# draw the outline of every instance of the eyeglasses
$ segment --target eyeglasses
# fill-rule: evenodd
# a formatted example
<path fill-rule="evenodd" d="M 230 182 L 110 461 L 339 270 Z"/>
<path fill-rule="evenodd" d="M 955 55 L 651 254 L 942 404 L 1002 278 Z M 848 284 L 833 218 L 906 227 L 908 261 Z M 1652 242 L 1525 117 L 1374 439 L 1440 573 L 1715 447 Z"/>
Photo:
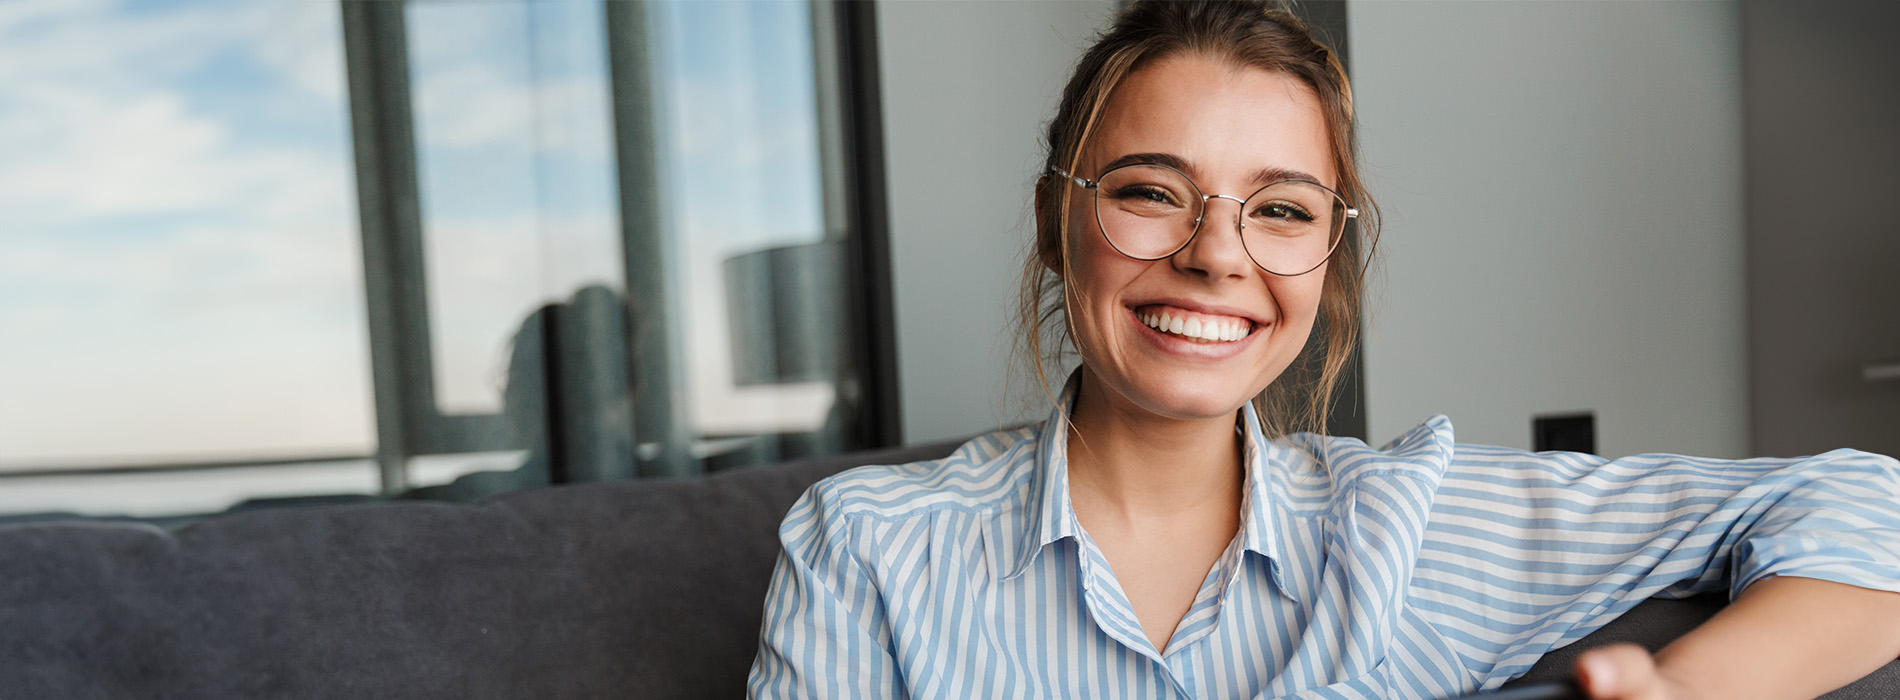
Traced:
<path fill-rule="evenodd" d="M 1058 168 L 1054 171 L 1093 193 L 1095 214 L 1103 235 L 1118 252 L 1133 259 L 1153 261 L 1168 258 L 1187 246 L 1198 232 L 1209 200 L 1221 197 L 1241 204 L 1236 224 L 1249 257 L 1263 270 L 1281 276 L 1298 276 L 1322 265 L 1340 241 L 1347 222 L 1359 215 L 1338 193 L 1311 181 L 1290 179 L 1269 183 L 1244 199 L 1226 194 L 1204 195 L 1194 182 L 1178 170 L 1159 164 L 1130 164 L 1111 169 L 1092 182 Z"/>

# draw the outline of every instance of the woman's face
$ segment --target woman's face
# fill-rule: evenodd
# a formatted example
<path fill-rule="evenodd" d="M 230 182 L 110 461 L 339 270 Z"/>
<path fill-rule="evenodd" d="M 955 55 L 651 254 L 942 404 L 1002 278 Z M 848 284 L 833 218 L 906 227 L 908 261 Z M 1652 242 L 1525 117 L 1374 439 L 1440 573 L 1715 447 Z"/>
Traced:
<path fill-rule="evenodd" d="M 1109 400 L 1111 408 L 1179 420 L 1225 417 L 1262 390 L 1290 364 L 1306 342 L 1315 319 L 1326 267 L 1293 277 L 1276 276 L 1255 265 L 1244 248 L 1236 224 L 1239 201 L 1211 198 L 1197 236 L 1174 256 L 1155 261 L 1132 260 L 1113 249 L 1101 233 L 1090 193 L 1077 187 L 1068 214 L 1069 287 L 1076 300 L 1070 320 L 1086 368 L 1083 397 Z M 1314 91 L 1290 76 L 1196 56 L 1175 56 L 1128 75 L 1109 100 L 1100 124 L 1083 152 L 1078 175 L 1093 179 L 1112 167 L 1130 162 L 1163 162 L 1190 176 L 1205 195 L 1220 194 L 1243 199 L 1271 181 L 1289 178 L 1310 179 L 1337 190 L 1336 175 L 1321 107 Z M 1163 315 L 1246 332 L 1239 340 L 1207 340 L 1159 330 L 1143 321 Z"/>

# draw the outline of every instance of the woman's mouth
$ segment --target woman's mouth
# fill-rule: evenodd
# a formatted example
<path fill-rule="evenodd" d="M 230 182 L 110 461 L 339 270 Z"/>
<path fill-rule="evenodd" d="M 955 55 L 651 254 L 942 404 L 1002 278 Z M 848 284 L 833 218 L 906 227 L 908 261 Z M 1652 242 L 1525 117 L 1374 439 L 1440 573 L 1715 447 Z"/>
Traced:
<path fill-rule="evenodd" d="M 1245 338 L 1254 331 L 1254 323 L 1246 318 L 1195 312 L 1170 306 L 1155 304 L 1134 309 L 1137 318 L 1144 324 L 1156 331 L 1188 340 L 1205 343 L 1221 343 L 1234 342 Z"/>

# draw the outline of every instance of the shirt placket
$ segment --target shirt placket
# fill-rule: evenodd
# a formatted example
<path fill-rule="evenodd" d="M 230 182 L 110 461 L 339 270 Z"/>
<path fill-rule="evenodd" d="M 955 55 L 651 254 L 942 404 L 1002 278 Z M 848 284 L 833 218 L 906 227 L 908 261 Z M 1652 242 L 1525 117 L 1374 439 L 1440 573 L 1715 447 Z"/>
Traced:
<path fill-rule="evenodd" d="M 1199 669 L 1205 649 L 1199 649 L 1211 635 L 1217 621 L 1220 602 L 1235 577 L 1240 550 L 1237 538 L 1205 578 L 1188 613 L 1183 618 L 1164 655 L 1149 642 L 1125 594 L 1113 576 L 1112 569 L 1086 532 L 1079 536 L 1084 600 L 1091 618 L 1106 635 L 1148 659 L 1163 670 L 1173 688 L 1185 698 L 1198 698 Z"/>
<path fill-rule="evenodd" d="M 1236 537 L 1204 580 L 1189 611 L 1183 616 L 1174 636 L 1169 642 L 1164 661 L 1181 692 L 1189 697 L 1198 697 L 1198 683 L 1202 675 L 1200 667 L 1206 658 L 1208 641 L 1217 627 L 1222 603 L 1237 577 L 1242 549 L 1240 545 L 1240 536 Z"/>
<path fill-rule="evenodd" d="M 1139 620 L 1125 594 L 1113 576 L 1112 569 L 1099 549 L 1085 531 L 1079 535 L 1081 576 L 1085 601 L 1090 617 L 1104 633 L 1130 649 L 1157 662 L 1161 661 L 1159 655 L 1140 628 Z"/>

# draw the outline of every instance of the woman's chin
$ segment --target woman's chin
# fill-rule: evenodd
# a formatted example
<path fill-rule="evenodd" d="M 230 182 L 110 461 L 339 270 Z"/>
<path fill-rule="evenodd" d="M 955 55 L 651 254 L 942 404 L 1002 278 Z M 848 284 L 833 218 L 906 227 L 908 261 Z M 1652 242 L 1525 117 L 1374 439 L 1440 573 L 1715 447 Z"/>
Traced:
<path fill-rule="evenodd" d="M 1197 421 L 1229 417 L 1256 394 L 1237 384 L 1231 376 L 1193 376 L 1200 373 L 1167 373 L 1163 375 L 1139 378 L 1129 377 L 1124 381 L 1110 381 L 1115 386 L 1104 386 L 1118 412 L 1167 421 Z"/>
<path fill-rule="evenodd" d="M 1202 394 L 1162 397 L 1150 408 L 1150 412 L 1161 418 L 1182 421 L 1196 421 L 1229 417 L 1252 397 L 1252 395 L 1234 395 L 1231 391 L 1215 396 Z"/>

